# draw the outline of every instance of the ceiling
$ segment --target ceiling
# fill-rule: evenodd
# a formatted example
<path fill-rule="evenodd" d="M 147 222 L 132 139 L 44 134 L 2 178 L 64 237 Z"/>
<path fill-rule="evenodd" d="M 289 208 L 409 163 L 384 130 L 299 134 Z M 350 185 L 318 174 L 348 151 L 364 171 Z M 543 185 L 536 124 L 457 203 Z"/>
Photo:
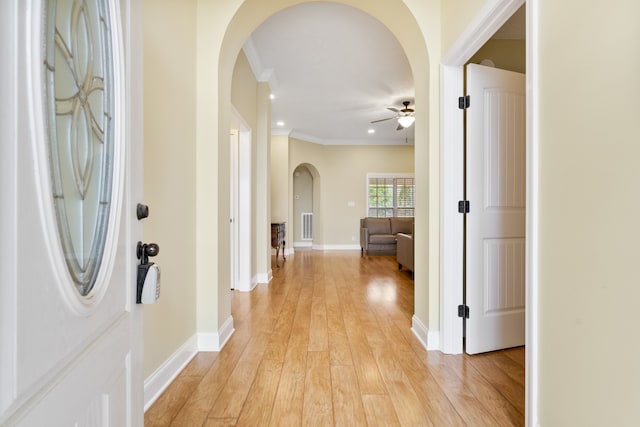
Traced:
<path fill-rule="evenodd" d="M 274 134 L 288 134 L 294 137 L 322 144 L 413 144 L 413 127 L 396 132 L 397 120 L 390 120 L 371 125 L 370 121 L 396 116 L 385 107 L 394 106 L 401 108 L 404 100 L 414 101 L 413 79 L 405 53 L 396 39 L 386 27 L 374 18 L 352 7 L 336 3 L 312 2 L 289 8 L 274 15 L 256 29 L 243 48 L 258 79 L 269 82 L 274 98 L 272 102 L 272 130 Z M 278 121 L 284 122 L 284 126 L 277 126 Z M 372 134 L 368 133 L 369 128 L 376 131 Z"/>
<path fill-rule="evenodd" d="M 282 11 L 272 16 L 256 29 L 244 45 L 244 51 L 258 80 L 268 81 L 274 97 L 272 101 L 272 132 L 326 145 L 372 145 L 413 144 L 413 126 L 397 131 L 397 120 L 389 120 L 372 124 L 371 121 L 394 117 L 395 113 L 386 109 L 389 105 L 402 109 L 402 101 L 414 99 L 414 83 L 407 57 L 393 34 L 379 21 L 359 10 L 343 4 L 311 1 Z M 524 38 L 524 5 L 496 34 L 495 38 Z"/>

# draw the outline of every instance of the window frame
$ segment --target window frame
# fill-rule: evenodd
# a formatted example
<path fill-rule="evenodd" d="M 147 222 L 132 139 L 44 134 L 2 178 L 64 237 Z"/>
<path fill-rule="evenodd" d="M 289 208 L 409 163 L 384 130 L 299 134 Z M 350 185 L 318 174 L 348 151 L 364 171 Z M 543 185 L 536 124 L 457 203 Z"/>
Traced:
<path fill-rule="evenodd" d="M 413 211 L 413 215 L 405 217 L 415 217 L 415 173 L 367 173 L 366 176 L 365 190 L 366 198 L 366 208 L 365 217 L 371 217 L 370 212 L 371 209 L 393 209 L 393 217 L 398 216 L 398 210 L 405 209 L 410 209 Z M 374 206 L 370 206 L 370 196 L 369 198 L 370 183 L 371 179 L 393 179 L 393 207 L 389 208 Z M 413 204 L 410 208 L 398 206 L 397 193 L 397 186 L 396 179 L 413 179 Z M 386 216 L 374 216 L 377 217 L 388 217 Z"/>

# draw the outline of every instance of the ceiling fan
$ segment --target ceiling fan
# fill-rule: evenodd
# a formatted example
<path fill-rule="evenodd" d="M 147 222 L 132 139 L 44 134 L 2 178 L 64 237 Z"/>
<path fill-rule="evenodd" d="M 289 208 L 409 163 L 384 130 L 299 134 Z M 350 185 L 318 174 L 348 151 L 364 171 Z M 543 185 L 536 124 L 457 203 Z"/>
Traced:
<path fill-rule="evenodd" d="M 397 119 L 398 123 L 398 126 L 396 130 L 401 130 L 405 128 L 409 127 L 413 124 L 415 120 L 414 113 L 414 109 L 409 107 L 411 101 L 403 101 L 404 108 L 400 109 L 393 107 L 387 107 L 387 109 L 396 113 L 396 116 L 372 121 L 371 123 L 375 123 L 384 121 L 388 120 Z"/>

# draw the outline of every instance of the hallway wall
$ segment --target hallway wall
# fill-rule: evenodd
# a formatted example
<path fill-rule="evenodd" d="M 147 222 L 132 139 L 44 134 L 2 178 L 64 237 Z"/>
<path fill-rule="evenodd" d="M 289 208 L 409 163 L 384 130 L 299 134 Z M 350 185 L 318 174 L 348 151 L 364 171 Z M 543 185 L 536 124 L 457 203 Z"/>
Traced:
<path fill-rule="evenodd" d="M 159 243 L 161 253 L 153 260 L 162 268 L 162 296 L 156 304 L 144 306 L 144 377 L 147 378 L 194 335 L 196 330 L 195 228 L 196 208 L 195 141 L 196 119 L 196 0 L 146 0 L 144 4 L 144 155 L 144 203 L 150 206 L 150 216 L 143 220 L 145 241 Z"/>

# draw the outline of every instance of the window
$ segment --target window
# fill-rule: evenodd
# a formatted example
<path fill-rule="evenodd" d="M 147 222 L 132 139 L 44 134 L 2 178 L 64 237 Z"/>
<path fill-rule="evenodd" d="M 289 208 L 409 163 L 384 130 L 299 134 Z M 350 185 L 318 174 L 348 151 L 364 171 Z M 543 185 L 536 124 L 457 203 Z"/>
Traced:
<path fill-rule="evenodd" d="M 414 217 L 414 204 L 415 186 L 414 177 L 411 175 L 403 175 L 397 174 L 393 175 L 368 174 L 367 179 L 368 183 L 367 187 L 368 195 L 368 216 L 375 217 Z"/>

